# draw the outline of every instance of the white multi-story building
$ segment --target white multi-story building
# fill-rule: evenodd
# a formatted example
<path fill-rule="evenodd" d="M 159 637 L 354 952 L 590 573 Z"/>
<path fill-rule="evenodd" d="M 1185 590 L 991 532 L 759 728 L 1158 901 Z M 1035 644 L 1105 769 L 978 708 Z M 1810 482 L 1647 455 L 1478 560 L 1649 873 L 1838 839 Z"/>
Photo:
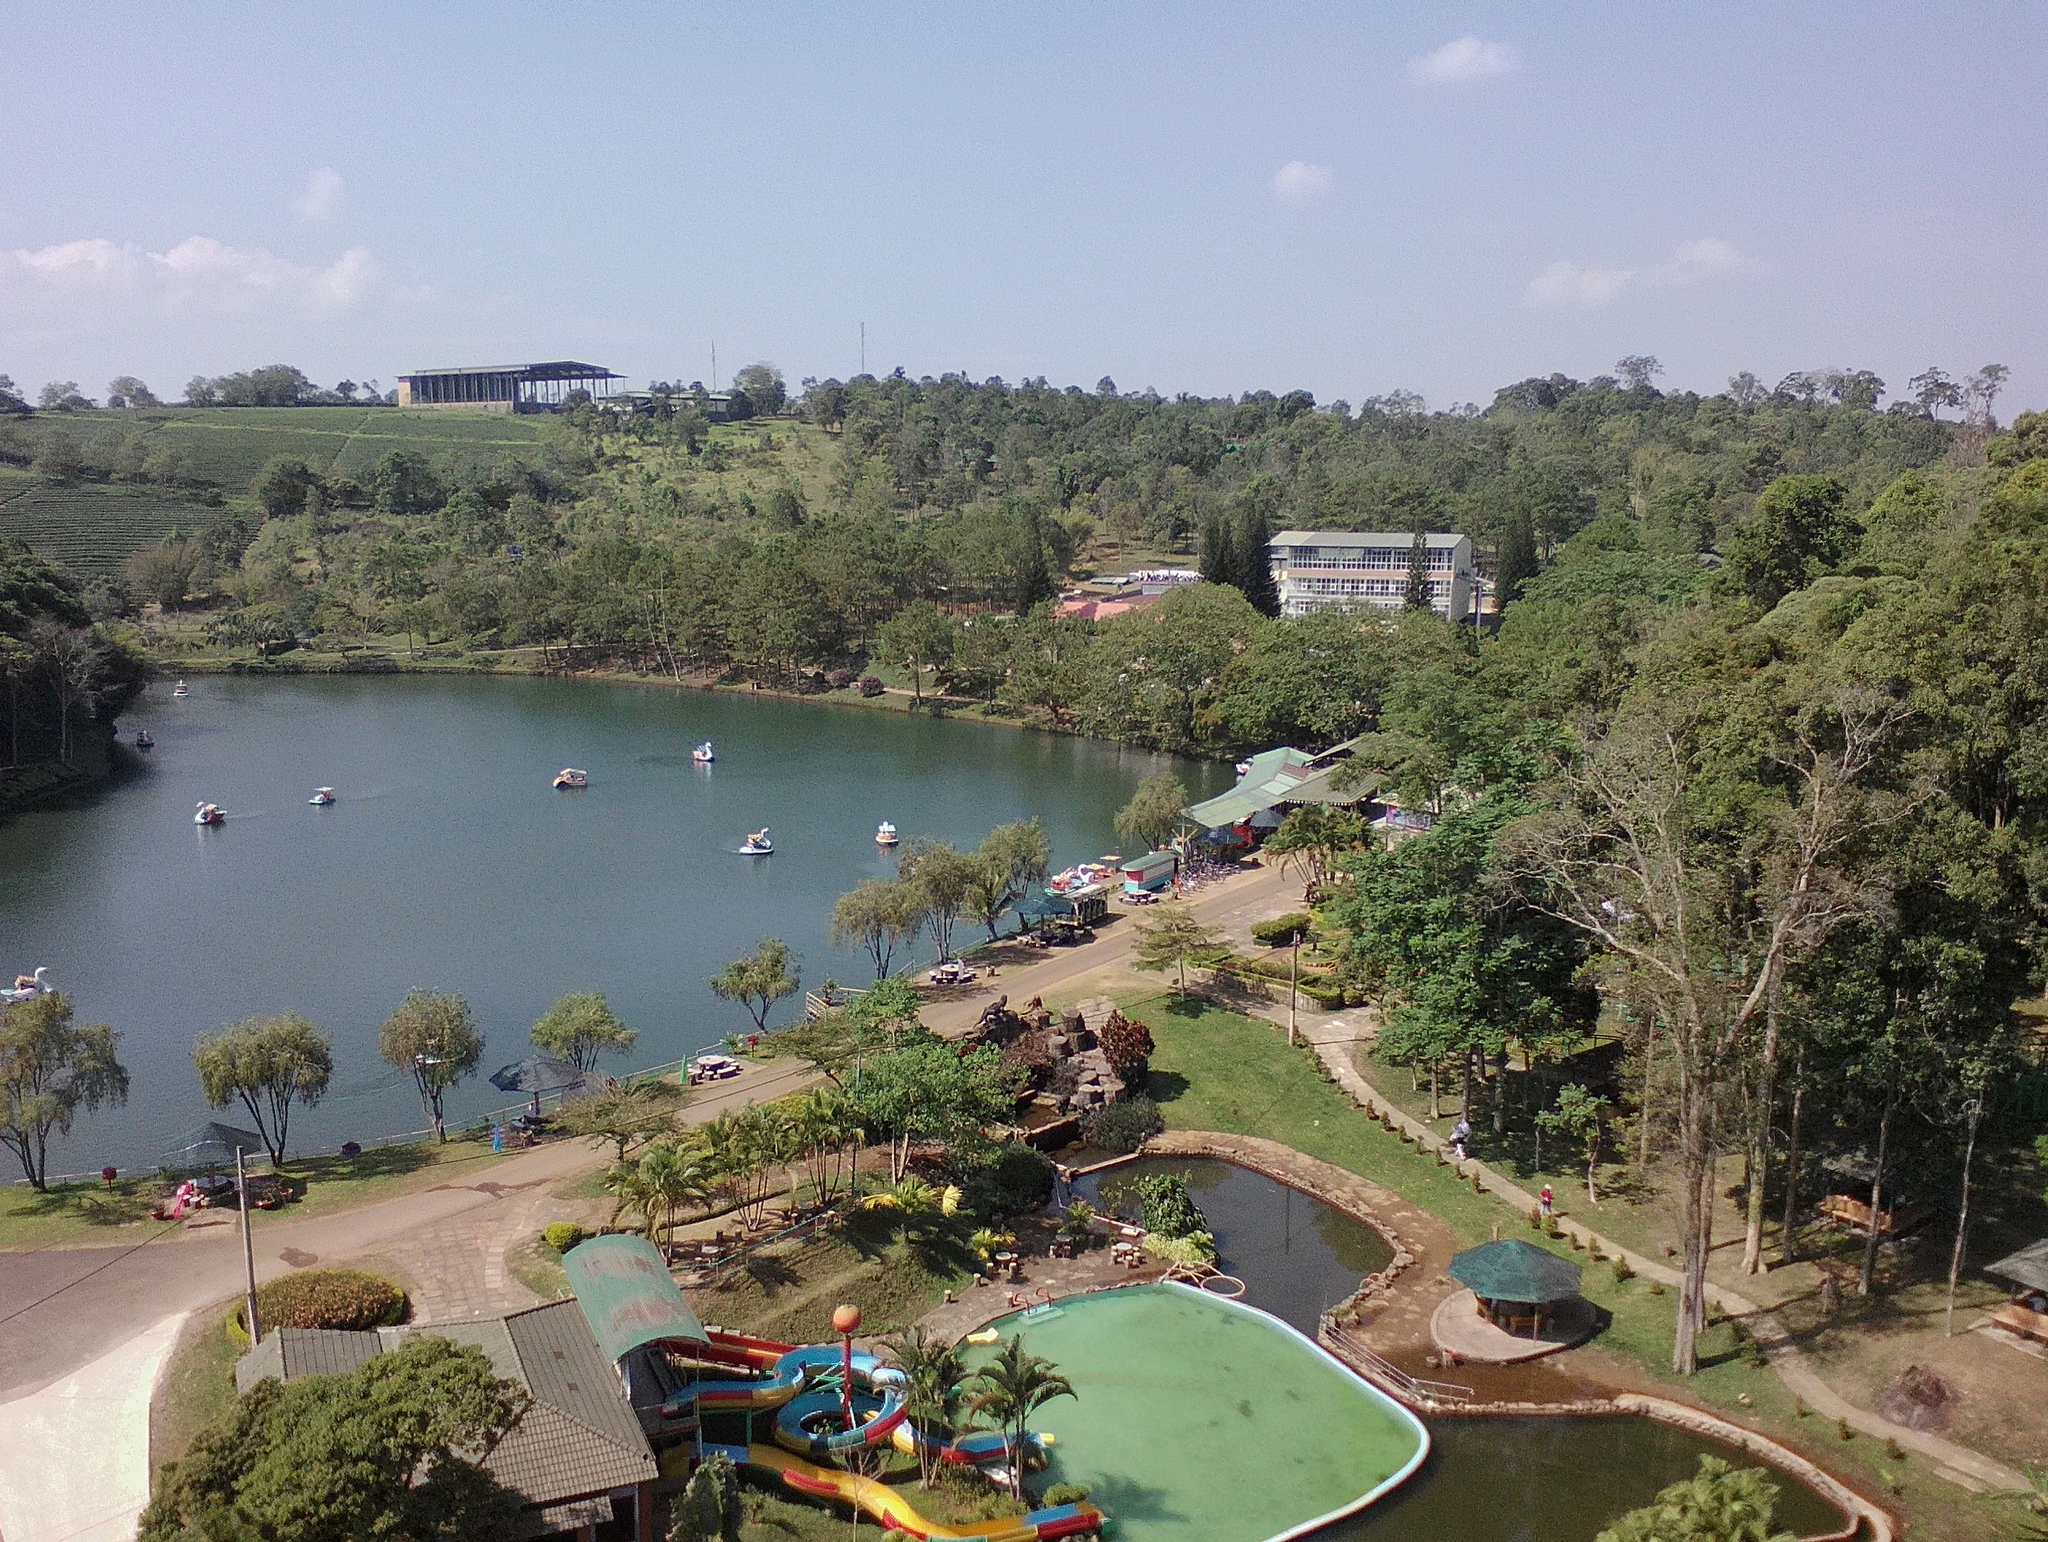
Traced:
<path fill-rule="evenodd" d="M 1412 533 L 1289 530 L 1273 536 L 1269 549 L 1272 575 L 1279 592 L 1283 616 L 1294 617 L 1319 609 L 1371 607 L 1396 610 L 1404 605 L 1413 539 Z M 1472 544 L 1463 534 L 1425 534 L 1431 607 L 1439 616 L 1463 620 L 1471 615 L 1473 595 Z"/>

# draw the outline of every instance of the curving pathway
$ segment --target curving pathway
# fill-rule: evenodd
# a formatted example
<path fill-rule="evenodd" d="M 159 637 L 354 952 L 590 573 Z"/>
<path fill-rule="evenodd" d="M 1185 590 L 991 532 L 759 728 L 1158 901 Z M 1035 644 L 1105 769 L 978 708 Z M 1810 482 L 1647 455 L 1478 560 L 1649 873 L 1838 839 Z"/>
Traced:
<path fill-rule="evenodd" d="M 1844 1399 L 1825 1383 L 1784 1325 L 1765 1308 L 1710 1281 L 1710 1303 L 1725 1315 L 1742 1318 L 1780 1380 L 1816 1412 L 1879 1439 L 1890 1439 L 1939 1463 L 1937 1474 L 1972 1491 L 2001 1490 L 2033 1492 L 2033 1485 L 2018 1471 L 1956 1442 L 1895 1424 Z M 1320 1022 L 1308 1035 L 1325 1070 L 1354 1103 L 1387 1110 L 1398 1126 L 1432 1149 L 1445 1149 L 1448 1143 L 1441 1134 L 1391 1105 L 1357 1069 L 1350 1051 L 1358 1036 L 1350 1027 L 1333 1036 Z M 1622 1247 L 1577 1221 L 1560 1217 L 1561 1228 L 1590 1246 L 1596 1241 L 1607 1255 L 1624 1257 L 1637 1274 L 1676 1287 L 1679 1273 L 1663 1263 Z M 1485 1188 L 1523 1214 L 1536 1205 L 1537 1197 L 1483 1163 L 1469 1157 L 1459 1171 L 1478 1177 Z"/>

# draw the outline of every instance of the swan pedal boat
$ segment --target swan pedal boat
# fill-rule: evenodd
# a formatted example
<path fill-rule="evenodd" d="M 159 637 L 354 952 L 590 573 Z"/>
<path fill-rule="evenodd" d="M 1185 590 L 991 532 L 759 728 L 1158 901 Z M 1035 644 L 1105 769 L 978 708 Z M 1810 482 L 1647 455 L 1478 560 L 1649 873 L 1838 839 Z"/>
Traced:
<path fill-rule="evenodd" d="M 16 975 L 12 989 L 0 992 L 0 1003 L 10 1004 L 30 1000 L 51 989 L 47 981 L 47 968 L 39 965 L 31 975 Z"/>
<path fill-rule="evenodd" d="M 140 749 L 149 749 L 154 747 L 155 741 L 147 730 L 140 730 L 134 742 L 136 747 Z"/>
<path fill-rule="evenodd" d="M 307 801 L 314 806 L 327 806 L 332 805 L 337 801 L 333 789 L 328 787 L 317 788 L 313 796 Z"/>
<path fill-rule="evenodd" d="M 765 827 L 758 832 L 749 833 L 738 854 L 749 855 L 759 855 L 772 854 L 774 848 L 769 830 Z"/>
<path fill-rule="evenodd" d="M 194 823 L 201 826 L 217 826 L 223 824 L 225 819 L 224 811 L 216 804 L 201 801 L 197 806 L 194 818 Z"/>
<path fill-rule="evenodd" d="M 695 764 L 702 765 L 714 764 L 716 757 L 712 742 L 707 740 L 692 751 L 692 759 Z"/>
<path fill-rule="evenodd" d="M 174 697 L 186 697 L 189 693 L 189 689 L 186 682 L 182 679 L 176 682 L 172 693 Z"/>
<path fill-rule="evenodd" d="M 552 785 L 556 788 L 584 788 L 588 786 L 588 776 L 585 771 L 573 768 L 564 768 L 554 777 Z"/>

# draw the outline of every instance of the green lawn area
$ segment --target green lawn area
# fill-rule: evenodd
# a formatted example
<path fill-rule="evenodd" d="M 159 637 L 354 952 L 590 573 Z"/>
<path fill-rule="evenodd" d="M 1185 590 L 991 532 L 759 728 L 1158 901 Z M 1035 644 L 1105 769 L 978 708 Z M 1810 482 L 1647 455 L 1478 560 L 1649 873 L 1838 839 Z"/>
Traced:
<path fill-rule="evenodd" d="M 487 1142 L 457 1137 L 444 1145 L 426 1142 L 369 1149 L 354 1157 L 331 1156 L 291 1162 L 283 1172 L 305 1183 L 304 1196 L 298 1203 L 254 1215 L 257 1229 L 296 1223 L 386 1200 L 444 1182 L 463 1182 L 517 1152 L 491 1153 Z M 22 1183 L 0 1188 L 0 1251 L 51 1247 L 111 1245 L 138 1242 L 166 1227 L 147 1219 L 160 1182 L 154 1178 L 120 1179 L 110 1188 L 97 1183 L 62 1185 L 40 1194 Z M 232 1223 L 233 1210 L 201 1211 L 202 1217 Z M 211 1235 L 212 1228 L 201 1228 L 191 1235 Z"/>
<path fill-rule="evenodd" d="M 891 1235 L 886 1214 L 855 1214 L 842 1229 L 758 1255 L 715 1287 L 686 1291 L 690 1303 L 705 1322 L 798 1344 L 831 1341 L 831 1310 L 844 1301 L 862 1307 L 865 1334 L 877 1335 L 905 1327 L 941 1302 L 946 1289 L 965 1287 L 970 1277 L 970 1256 L 958 1240 L 941 1233 L 928 1242 L 910 1245 Z"/>
<path fill-rule="evenodd" d="M 164 1462 L 180 1460 L 197 1434 L 232 1407 L 236 1396 L 234 1366 L 247 1345 L 229 1336 L 228 1319 L 239 1309 L 239 1302 L 225 1308 L 217 1306 L 195 1314 L 183 1333 L 153 1401 L 150 1436 L 151 1471 Z"/>
<path fill-rule="evenodd" d="M 1906 1513 L 1915 1534 L 1956 1542 L 2017 1535 L 2024 1511 L 2012 1496 L 1974 1496 L 1936 1476 L 1926 1458 L 1891 1455 L 1882 1443 L 1860 1435 L 1843 1442 L 1830 1424 L 1800 1410 L 1774 1373 L 1747 1353 L 1734 1324 L 1714 1323 L 1702 1338 L 1702 1370 L 1683 1381 L 1669 1373 L 1676 1292 L 1655 1293 L 1642 1278 L 1617 1283 L 1612 1268 L 1528 1228 L 1525 1217 L 1493 1197 L 1476 1193 L 1432 1156 L 1367 1120 L 1325 1076 L 1307 1047 L 1288 1048 L 1282 1028 L 1167 991 L 1118 998 L 1124 1012 L 1145 1022 L 1155 1038 L 1151 1086 L 1168 1127 L 1248 1134 L 1278 1141 L 1382 1184 L 1443 1220 L 1468 1247 L 1499 1233 L 1535 1241 L 1582 1265 L 1585 1295 L 1614 1318 L 1597 1343 L 1629 1361 L 1643 1380 L 1679 1399 L 1696 1402 L 1769 1433 Z"/>

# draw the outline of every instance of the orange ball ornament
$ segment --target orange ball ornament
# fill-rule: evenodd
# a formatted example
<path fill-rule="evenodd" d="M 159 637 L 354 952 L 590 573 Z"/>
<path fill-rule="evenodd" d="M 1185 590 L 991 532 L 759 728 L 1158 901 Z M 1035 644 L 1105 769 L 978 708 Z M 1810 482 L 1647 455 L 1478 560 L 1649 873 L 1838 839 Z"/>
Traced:
<path fill-rule="evenodd" d="M 844 1304 L 835 1308 L 831 1320 L 834 1332 L 842 1336 L 849 1336 L 858 1331 L 862 1322 L 862 1313 L 859 1306 L 851 1304 Z"/>

